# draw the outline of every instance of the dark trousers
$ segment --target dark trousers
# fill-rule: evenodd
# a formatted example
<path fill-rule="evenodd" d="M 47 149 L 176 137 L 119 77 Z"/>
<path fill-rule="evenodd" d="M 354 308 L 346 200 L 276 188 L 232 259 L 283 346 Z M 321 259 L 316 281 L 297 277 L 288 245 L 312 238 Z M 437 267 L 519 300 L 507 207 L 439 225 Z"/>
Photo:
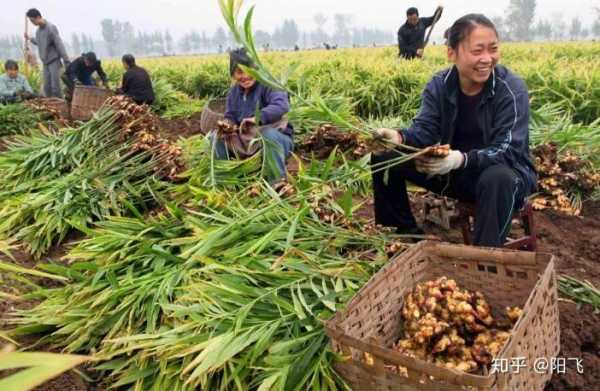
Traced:
<path fill-rule="evenodd" d="M 479 246 L 502 247 L 510 230 L 513 213 L 522 207 L 526 194 L 523 181 L 516 171 L 506 165 L 495 165 L 482 170 L 456 170 L 447 175 L 428 178 L 426 174 L 417 172 L 413 161 L 389 168 L 387 176 L 384 171 L 373 172 L 373 181 L 376 224 L 401 228 L 416 227 L 416 222 L 411 210 L 407 190 L 407 181 L 441 195 L 476 204 L 474 244 Z M 372 157 L 372 164 L 382 163 L 398 155 L 393 152 Z"/>
<path fill-rule="evenodd" d="M 18 100 L 16 96 L 0 96 L 0 104 L 7 105 L 5 104 L 16 103 Z"/>
<path fill-rule="evenodd" d="M 407 50 L 399 46 L 399 56 L 400 58 L 409 59 L 413 59 L 417 57 L 416 52 L 417 51 L 411 50 Z"/>
<path fill-rule="evenodd" d="M 95 86 L 96 84 L 95 80 L 93 79 L 91 75 L 84 75 L 80 78 L 78 78 L 79 82 L 83 85 L 88 86 Z"/>

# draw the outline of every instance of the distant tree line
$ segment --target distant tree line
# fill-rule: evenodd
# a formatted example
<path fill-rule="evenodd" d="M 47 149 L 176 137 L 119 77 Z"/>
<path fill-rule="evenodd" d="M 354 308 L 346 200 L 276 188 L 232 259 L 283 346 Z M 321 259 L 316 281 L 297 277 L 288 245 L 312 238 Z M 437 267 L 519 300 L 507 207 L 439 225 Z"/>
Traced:
<path fill-rule="evenodd" d="M 63 37 L 70 55 L 75 56 L 88 51 L 95 51 L 101 56 L 118 57 L 125 52 L 143 56 L 159 56 L 163 55 L 223 52 L 235 46 L 232 35 L 221 26 L 212 32 L 194 30 L 175 40 L 169 31 L 137 31 L 130 22 L 104 18 L 101 22 L 101 39 L 94 40 L 90 35 L 73 33 L 69 38 Z M 313 48 L 359 47 L 394 44 L 396 40 L 395 32 L 376 28 L 355 27 L 352 16 L 338 13 L 330 16 L 318 13 L 313 16 L 314 29 L 302 31 L 294 19 L 286 19 L 272 31 L 256 30 L 254 36 L 257 47 L 266 50 L 285 50 Z M 503 40 L 512 41 L 587 39 L 600 38 L 600 9 L 596 9 L 596 19 L 590 26 L 584 26 L 579 17 L 575 17 L 568 24 L 559 14 L 550 19 L 535 19 L 536 0 L 511 0 L 505 16 L 492 18 Z M 23 41 L 20 35 L 0 37 L 0 59 L 22 57 Z"/>
<path fill-rule="evenodd" d="M 600 9 L 595 9 L 596 17 L 590 26 L 584 26 L 579 17 L 574 17 L 569 23 L 565 22 L 560 14 L 555 15 L 550 19 L 539 19 L 535 21 L 536 0 L 510 0 L 509 6 L 504 17 L 494 17 L 492 20 L 496 26 L 503 40 L 514 41 L 530 41 L 537 40 L 541 41 L 558 40 L 583 40 L 593 38 L 600 38 Z"/>
<path fill-rule="evenodd" d="M 319 13 L 315 18 L 317 28 L 311 31 L 302 31 L 294 19 L 286 19 L 271 32 L 259 29 L 254 32 L 255 43 L 258 48 L 272 49 L 277 50 L 281 49 L 288 50 L 296 48 L 322 48 L 326 45 L 340 47 L 382 45 L 395 43 L 395 33 L 379 29 L 359 28 L 352 27 L 350 15 L 337 14 L 333 16 L 334 26 L 333 33 L 327 33 L 324 26 L 329 18 Z M 223 51 L 235 46 L 233 38 L 220 26 L 213 34 L 209 34 L 205 31 L 200 32 L 194 31 L 184 35 L 178 42 L 178 48 L 180 52 L 185 53 Z"/>

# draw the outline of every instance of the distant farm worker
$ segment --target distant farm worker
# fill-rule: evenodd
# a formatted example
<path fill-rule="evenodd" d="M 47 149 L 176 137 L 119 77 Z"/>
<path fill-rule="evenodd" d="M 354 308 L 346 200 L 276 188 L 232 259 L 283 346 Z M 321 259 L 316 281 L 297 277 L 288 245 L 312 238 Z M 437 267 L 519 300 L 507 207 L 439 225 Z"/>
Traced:
<path fill-rule="evenodd" d="M 445 157 L 424 157 L 391 167 L 387 175 L 382 172 L 373 172 L 376 223 L 397 228 L 399 233 L 422 234 L 411 211 L 406 186 L 407 181 L 439 194 L 476 204 L 474 241 L 476 245 L 498 247 L 502 246 L 510 229 L 513 213 L 524 205 L 524 199 L 536 189 L 536 173 L 529 154 L 529 109 L 528 90 L 523 80 L 499 63 L 500 59 L 499 38 L 494 24 L 482 14 L 468 14 L 457 20 L 449 30 L 447 54 L 453 66 L 434 75 L 425 88 L 419 113 L 408 129 L 378 129 L 378 134 L 392 143 L 422 148 L 438 144 L 450 145 Z M 399 155 L 395 151 L 372 157 L 372 164 L 383 163 Z"/>
<path fill-rule="evenodd" d="M 96 72 L 105 87 L 109 88 L 107 76 L 102 67 L 100 59 L 99 61 L 94 52 L 88 52 L 83 54 L 72 62 L 67 68 L 62 78 L 63 81 L 67 87 L 67 100 L 71 100 L 75 86 L 78 83 L 87 86 L 95 86 L 96 83 L 92 76 Z"/>
<path fill-rule="evenodd" d="M 267 175 L 272 183 L 286 179 L 286 160 L 290 155 L 293 149 L 293 127 L 285 117 L 289 110 L 289 99 L 286 92 L 272 89 L 259 83 L 239 66 L 254 67 L 254 63 L 248 56 L 244 49 L 238 49 L 230 52 L 230 73 L 233 79 L 234 83 L 227 96 L 225 113 L 225 121 L 233 127 L 238 129 L 238 134 L 242 137 L 252 135 L 264 139 L 264 143 L 268 146 L 265 150 L 274 167 L 273 172 Z M 227 159 L 235 156 L 239 150 L 232 150 L 233 144 L 238 145 L 244 142 L 237 139 L 238 143 L 229 143 L 219 136 L 218 132 L 214 132 L 209 136 L 214 143 L 215 157 L 219 159 Z"/>
<path fill-rule="evenodd" d="M 423 54 L 425 35 L 426 29 L 432 25 L 434 21 L 434 16 L 420 18 L 418 8 L 412 7 L 406 11 L 407 18 L 405 23 L 400 28 L 397 33 L 399 50 L 399 56 L 408 59 L 412 59 L 416 57 L 421 58 Z M 440 6 L 437 11 L 441 16 L 442 7 Z"/>
<path fill-rule="evenodd" d="M 123 66 L 126 71 L 122 79 L 122 85 L 116 92 L 130 97 L 138 104 L 146 104 L 151 105 L 154 101 L 155 97 L 151 79 L 147 71 L 143 68 L 137 65 L 134 56 L 130 54 L 127 54 L 122 57 L 122 62 Z"/>
<path fill-rule="evenodd" d="M 17 62 L 13 60 L 7 60 L 4 67 L 6 73 L 0 76 L 0 103 L 10 103 L 17 102 L 35 97 L 34 93 L 26 78 L 23 75 L 19 74 L 19 67 Z"/>
<path fill-rule="evenodd" d="M 43 92 L 46 97 L 53 97 L 62 98 L 63 96 L 60 85 L 60 74 L 64 62 L 65 69 L 69 64 L 69 58 L 66 51 L 65 46 L 59 34 L 57 27 L 43 18 L 39 10 L 32 8 L 27 11 L 26 15 L 33 24 L 38 27 L 35 37 L 31 37 L 25 32 L 25 38 L 38 47 L 39 56 L 43 66 L 43 71 L 42 75 L 43 83 Z"/>

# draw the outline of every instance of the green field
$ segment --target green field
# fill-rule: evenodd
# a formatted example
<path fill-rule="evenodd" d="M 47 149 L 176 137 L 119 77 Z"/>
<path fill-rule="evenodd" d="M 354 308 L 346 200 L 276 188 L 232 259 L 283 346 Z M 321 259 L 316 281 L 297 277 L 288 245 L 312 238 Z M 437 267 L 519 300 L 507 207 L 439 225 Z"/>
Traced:
<path fill-rule="evenodd" d="M 245 161 L 216 161 L 210 158 L 208 143 L 201 135 L 178 140 L 184 166 L 175 182 L 157 173 L 168 160 L 155 146 L 139 154 L 131 152 L 140 140 L 126 134 L 114 111 L 106 110 L 90 121 L 67 129 L 54 125 L 36 126 L 47 119 L 20 106 L 0 109 L 0 136 L 5 146 L 0 155 L 0 250 L 6 255 L 1 262 L 0 293 L 34 302 L 7 317 L 10 338 L 32 335 L 46 348 L 95 356 L 104 385 L 134 390 L 332 390 L 345 388 L 331 367 L 336 358 L 329 350 L 322 323 L 345 304 L 388 259 L 388 244 L 403 239 L 384 231 L 370 231 L 356 212 L 371 197 L 369 155 L 356 159 L 336 149 L 324 161 L 305 155 L 290 183 L 295 194 L 283 196 L 260 178 L 267 164 L 260 154 Z M 277 76 L 290 64 L 298 61 L 300 67 L 289 78 L 288 88 L 300 97 L 293 100 L 291 116 L 297 129 L 296 140 L 299 144 L 326 122 L 319 105 L 324 104 L 354 129 L 407 125 L 419 108 L 421 90 L 434 73 L 448 66 L 443 46 L 428 47 L 424 61 L 399 61 L 394 48 L 354 49 L 263 54 L 265 65 Z M 562 153 L 570 152 L 585 160 L 588 171 L 600 168 L 600 43 L 504 44 L 502 63 L 521 76 L 529 87 L 532 109 L 531 146 L 555 142 Z M 152 74 L 159 102 L 154 109 L 155 115 L 182 119 L 200 111 L 208 99 L 225 95 L 230 83 L 226 56 L 139 59 L 138 63 Z M 38 261 L 36 268 L 61 281 L 51 283 L 8 266 L 17 249 L 23 249 Z M 122 71 L 118 61 L 104 61 L 113 86 L 118 84 Z M 578 197 L 599 197 L 598 189 Z M 39 74 L 29 77 L 39 87 Z M 57 246 L 67 254 L 55 257 Z M 410 245 L 399 242 L 399 250 Z"/>

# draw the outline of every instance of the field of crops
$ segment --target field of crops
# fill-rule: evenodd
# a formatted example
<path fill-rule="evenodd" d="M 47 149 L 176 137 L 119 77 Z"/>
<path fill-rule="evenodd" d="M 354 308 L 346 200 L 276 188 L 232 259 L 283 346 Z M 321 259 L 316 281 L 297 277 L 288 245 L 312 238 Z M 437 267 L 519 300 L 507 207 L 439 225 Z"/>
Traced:
<path fill-rule="evenodd" d="M 424 61 L 414 62 L 399 61 L 396 56 L 397 48 L 351 49 L 333 51 L 287 52 L 267 53 L 262 57 L 276 75 L 292 62 L 299 62 L 299 69 L 289 80 L 292 90 L 348 97 L 355 106 L 355 112 L 363 118 L 398 116 L 409 119 L 418 108 L 420 91 L 433 73 L 447 66 L 444 47 L 436 46 L 427 48 L 428 54 Z M 559 104 L 576 122 L 589 123 L 597 119 L 600 112 L 600 73 L 597 62 L 600 52 L 600 44 L 592 42 L 582 43 L 560 43 L 504 44 L 502 62 L 523 77 L 530 89 L 533 107 L 537 108 L 554 103 Z M 140 65 L 148 69 L 155 79 L 167 81 L 177 90 L 194 97 L 203 98 L 225 94 L 230 83 L 226 56 L 211 55 L 199 57 L 174 57 L 143 59 L 139 61 Z M 115 60 L 104 60 L 105 68 L 113 85 L 118 83 L 123 72 L 120 62 Z M 39 74 L 34 74 L 29 78 L 34 86 L 39 86 Z"/>
<path fill-rule="evenodd" d="M 371 196 L 369 156 L 363 148 L 370 134 L 360 130 L 406 125 L 418 110 L 421 91 L 432 74 L 448 66 L 443 47 L 429 47 L 424 61 L 398 61 L 395 48 L 273 53 L 262 56 L 267 68 L 295 94 L 290 116 L 295 125 L 297 150 L 288 186 L 274 188 L 260 178 L 270 163 L 260 154 L 244 161 L 216 161 L 210 157 L 209 144 L 202 134 L 180 131 L 178 141 L 162 124 L 195 116 L 209 99 L 223 96 L 230 85 L 226 56 L 141 59 L 137 62 L 151 73 L 159 98 L 150 113 L 115 101 L 88 122 L 65 126 L 51 120 L 49 114 L 27 106 L 0 107 L 0 300 L 0 339 L 21 343 L 23 348 L 92 355 L 96 361 L 83 369 L 94 387 L 139 390 L 335 390 L 347 387 L 331 367 L 336 358 L 330 351 L 322 325 L 395 253 L 412 245 L 406 239 L 373 225 L 369 202 Z M 578 158 L 577 175 L 593 182 L 587 187 L 570 177 L 556 185 L 541 188 L 552 196 L 559 186 L 571 210 L 578 210 L 584 217 L 568 217 L 554 211 L 540 213 L 544 251 L 565 251 L 557 270 L 571 276 L 560 281 L 563 295 L 585 306 L 582 322 L 592 323 L 590 334 L 600 335 L 598 318 L 588 308 L 599 311 L 597 249 L 590 239 L 598 234 L 600 188 L 592 179 L 600 168 L 600 43 L 559 43 L 551 44 L 504 44 L 502 62 L 523 77 L 529 87 L 532 109 L 531 142 L 543 158 L 552 142 L 552 164 L 560 165 L 563 155 Z M 311 139 L 324 124 L 332 124 L 345 139 L 336 147 L 313 149 Z M 591 376 L 573 381 L 590 390 L 599 359 L 597 351 L 589 356 Z M 580 242 L 561 246 L 561 234 L 551 230 L 560 225 L 576 227 L 570 232 Z M 118 83 L 122 70 L 117 61 L 104 62 L 113 85 Z M 568 340 L 571 354 L 582 354 L 585 343 Z M 61 389 L 83 390 L 88 388 L 80 379 L 78 385 Z M 563 325 L 565 332 L 577 335 L 575 326 Z M 295 72 L 286 75 L 289 64 L 298 62 Z M 449 240 L 457 240 L 450 233 L 435 232 Z M 586 231 L 591 235 L 588 241 L 576 236 Z M 559 388 L 566 380 L 558 380 L 548 387 Z M 39 85 L 38 74 L 30 75 L 33 85 Z M 571 277 L 592 281 L 586 285 Z"/>

